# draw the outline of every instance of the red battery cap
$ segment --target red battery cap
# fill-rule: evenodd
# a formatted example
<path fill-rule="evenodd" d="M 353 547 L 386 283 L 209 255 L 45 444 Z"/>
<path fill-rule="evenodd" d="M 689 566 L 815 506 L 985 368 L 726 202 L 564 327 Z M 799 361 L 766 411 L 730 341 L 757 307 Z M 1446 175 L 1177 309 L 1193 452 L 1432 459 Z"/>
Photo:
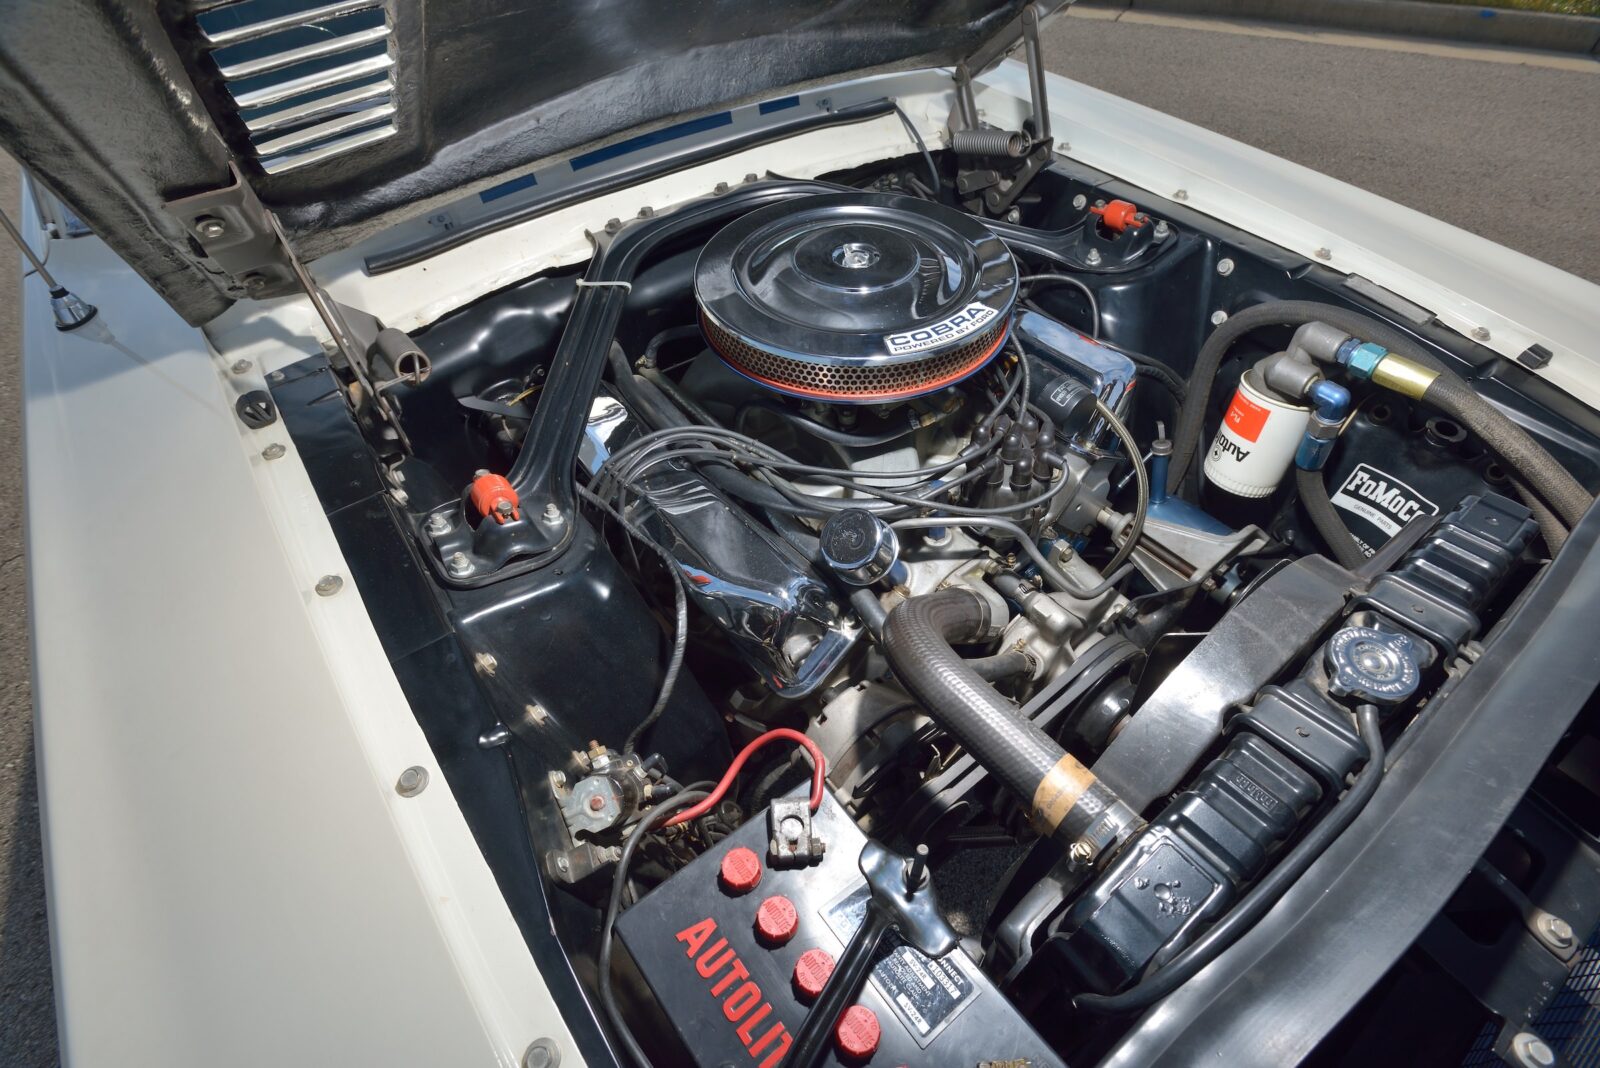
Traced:
<path fill-rule="evenodd" d="M 800 997 L 808 1002 L 819 996 L 831 975 L 835 962 L 831 954 L 821 948 L 812 948 L 803 953 L 796 963 L 793 978 L 794 984 Z"/>
<path fill-rule="evenodd" d="M 757 909 L 756 925 L 759 936 L 767 943 L 777 945 L 784 944 L 792 938 L 798 928 L 798 915 L 794 904 L 787 898 L 781 895 L 774 895 L 765 899 Z"/>
<path fill-rule="evenodd" d="M 759 884 L 762 874 L 761 860 L 753 850 L 745 847 L 735 847 L 725 854 L 720 865 L 720 880 L 724 889 L 731 894 L 742 894 L 754 888 Z"/>
<path fill-rule="evenodd" d="M 850 1007 L 842 1014 L 836 1026 L 835 1039 L 842 1059 L 857 1061 L 869 1059 L 877 1049 L 882 1034 L 876 1014 L 869 1008 L 858 1004 Z"/>

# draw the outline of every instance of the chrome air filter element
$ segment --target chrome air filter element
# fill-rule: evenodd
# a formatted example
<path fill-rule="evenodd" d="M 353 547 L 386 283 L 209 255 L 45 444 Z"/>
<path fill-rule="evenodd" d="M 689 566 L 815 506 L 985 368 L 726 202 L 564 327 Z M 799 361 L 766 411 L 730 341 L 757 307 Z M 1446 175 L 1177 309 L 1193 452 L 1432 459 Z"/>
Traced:
<path fill-rule="evenodd" d="M 998 352 L 1006 337 L 1018 286 L 1016 265 L 1006 245 L 975 218 L 942 206 L 904 196 L 840 192 L 774 204 L 745 215 L 718 232 L 703 248 L 694 275 L 703 328 L 713 349 L 735 370 L 761 384 L 788 395 L 831 402 L 874 403 L 906 399 L 934 392 L 976 372 Z"/>

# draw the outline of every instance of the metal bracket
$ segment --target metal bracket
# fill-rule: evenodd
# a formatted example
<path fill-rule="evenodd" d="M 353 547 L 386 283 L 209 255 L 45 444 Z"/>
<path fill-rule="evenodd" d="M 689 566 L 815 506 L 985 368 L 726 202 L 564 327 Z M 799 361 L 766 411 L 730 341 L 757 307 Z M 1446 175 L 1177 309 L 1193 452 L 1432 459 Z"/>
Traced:
<path fill-rule="evenodd" d="M 1030 87 L 1031 115 L 1024 123 L 1026 139 L 1032 145 L 1017 168 L 1005 176 L 988 166 L 959 174 L 957 184 L 968 208 L 1001 217 L 1011 210 L 1035 176 L 1051 162 L 1053 150 L 1041 43 L 1039 37 L 1040 3 L 1026 4 L 1013 26 L 1015 33 L 1002 33 L 954 70 L 957 104 L 949 124 L 953 142 L 957 130 L 978 130 L 980 126 L 972 82 L 974 71 L 980 72 L 1007 54 L 1020 41 L 1024 47 Z"/>
<path fill-rule="evenodd" d="M 355 380 L 348 388 L 356 412 L 371 410 L 407 453 L 412 449 L 401 424 L 398 409 L 385 394 L 396 385 L 421 383 L 431 368 L 426 356 L 402 331 L 387 329 L 375 316 L 338 303 L 318 284 L 295 255 L 277 218 L 264 206 L 236 167 L 230 163 L 231 185 L 167 202 L 162 207 L 184 225 L 197 245 L 228 280 L 227 287 L 235 298 L 267 299 L 302 293 L 309 297 L 335 345 L 334 367 L 349 371 Z M 374 372 L 373 355 L 383 356 L 380 369 L 387 372 L 381 380 Z"/>

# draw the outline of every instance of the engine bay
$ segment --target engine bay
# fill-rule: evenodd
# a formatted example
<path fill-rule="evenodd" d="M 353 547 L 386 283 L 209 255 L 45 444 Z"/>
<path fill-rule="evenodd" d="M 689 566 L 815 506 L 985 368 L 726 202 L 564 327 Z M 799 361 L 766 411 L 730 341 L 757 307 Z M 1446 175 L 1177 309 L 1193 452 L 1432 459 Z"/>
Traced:
<path fill-rule="evenodd" d="M 337 360 L 309 359 L 278 376 L 271 391 L 340 538 L 392 663 L 541 967 L 570 977 L 566 1014 L 595 1018 L 617 1056 L 654 1064 L 1089 1064 L 1250 930 L 1359 816 L 1415 723 L 1433 713 L 1573 533 L 1600 479 L 1600 417 L 1519 366 L 1408 312 L 1402 300 L 1063 159 L 1043 165 L 1000 210 L 973 195 L 958 156 L 940 151 L 807 181 L 761 177 L 656 215 L 593 221 L 594 259 L 526 279 L 388 343 L 391 416 L 327 399 L 352 385 Z"/>

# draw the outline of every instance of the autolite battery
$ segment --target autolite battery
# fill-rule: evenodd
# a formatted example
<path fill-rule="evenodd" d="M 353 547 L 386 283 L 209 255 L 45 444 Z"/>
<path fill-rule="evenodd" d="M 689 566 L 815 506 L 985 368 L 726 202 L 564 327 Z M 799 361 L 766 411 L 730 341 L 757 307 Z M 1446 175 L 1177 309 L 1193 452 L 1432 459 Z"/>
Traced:
<path fill-rule="evenodd" d="M 616 930 L 688 1050 L 702 1068 L 730 1065 L 780 1068 L 818 988 L 818 967 L 828 967 L 818 950 L 837 962 L 864 913 L 868 891 L 857 864 L 865 836 L 828 796 L 812 822 L 827 844 L 823 860 L 807 868 L 776 869 L 767 862 L 766 820 L 756 817 L 622 914 Z M 864 1064 L 946 1066 L 996 1064 L 1049 1068 L 1063 1063 L 959 947 L 943 959 L 929 959 L 891 934 L 881 944 L 871 977 L 837 1029 L 827 1064 L 854 1067 Z M 750 853 L 760 860 L 759 877 L 749 878 Z"/>

